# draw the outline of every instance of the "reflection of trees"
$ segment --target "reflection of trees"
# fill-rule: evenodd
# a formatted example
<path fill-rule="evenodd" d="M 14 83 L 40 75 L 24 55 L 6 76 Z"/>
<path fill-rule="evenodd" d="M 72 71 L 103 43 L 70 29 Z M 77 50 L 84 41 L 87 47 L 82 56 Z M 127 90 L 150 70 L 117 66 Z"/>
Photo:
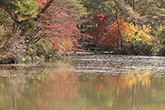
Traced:
<path fill-rule="evenodd" d="M 126 85 L 129 87 L 131 87 L 137 83 L 139 83 L 143 86 L 149 87 L 150 85 L 150 78 L 153 73 L 151 72 L 153 71 L 147 70 L 129 70 L 128 69 L 129 73 L 123 73 L 122 78 L 127 80 L 125 84 Z"/>
<path fill-rule="evenodd" d="M 14 64 L 12 65 L 8 65 L 4 66 L 6 65 L 2 66 L 1 64 L 0 69 L 0 77 L 4 77 L 9 78 L 13 77 L 17 77 L 21 76 L 19 77 L 24 77 L 32 79 L 32 77 L 36 76 L 35 75 L 44 73 L 44 70 L 47 68 L 43 66 L 26 65 L 20 65 L 22 64 L 18 65 L 16 63 L 16 65 Z"/>
<path fill-rule="evenodd" d="M 19 105 L 23 106 L 19 103 L 17 103 L 21 100 L 22 100 L 24 94 L 29 86 L 30 81 L 37 78 L 37 76 L 43 74 L 45 67 L 29 65 L 16 65 L 12 64 L 14 65 L 1 65 L 0 68 L 0 94 L 2 94 L 3 98 L 0 103 L 2 102 L 3 103 L 0 107 L 0 110 L 3 110 L 2 108 L 6 108 L 4 110 L 13 109 L 13 110 L 17 110 L 17 109 Z M 26 99 L 24 102 L 27 101 Z M 0 98 L 2 98 L 1 96 Z"/>
<path fill-rule="evenodd" d="M 92 74 L 88 75 L 82 74 L 80 78 L 83 79 L 85 79 L 85 77 L 88 81 L 89 82 L 87 86 L 81 90 L 82 97 L 86 97 L 89 102 L 86 103 L 91 105 L 88 105 L 91 107 L 90 110 L 95 109 L 95 108 L 102 109 L 104 108 L 105 110 L 116 109 L 121 105 L 124 107 L 128 108 L 126 109 L 131 109 L 131 107 L 130 105 L 134 106 L 136 101 L 135 101 L 137 97 L 138 94 L 142 94 L 141 92 L 137 91 L 137 85 L 141 87 L 148 89 L 150 88 L 150 83 L 151 85 L 150 78 L 153 73 L 149 70 L 123 70 L 117 75 L 119 76 L 115 76 L 109 75 L 110 76 L 100 74 L 96 75 Z M 94 76 L 93 77 L 93 78 L 90 77 Z M 123 101 L 124 99 L 124 103 Z"/>
<path fill-rule="evenodd" d="M 153 73 L 151 71 L 147 70 L 127 70 L 125 74 L 124 71 L 122 71 L 122 73 L 119 74 L 115 85 L 116 85 L 115 95 L 114 98 L 115 96 L 114 100 L 114 104 L 117 105 L 120 99 L 117 100 L 116 97 L 126 96 L 128 100 L 129 99 L 132 101 L 130 102 L 132 105 L 132 107 L 134 107 L 134 103 L 136 102 L 133 102 L 137 99 L 135 99 L 136 93 L 136 85 L 142 85 L 144 87 L 150 87 L 150 78 Z M 128 93 L 128 89 L 132 90 Z"/>
<path fill-rule="evenodd" d="M 63 63 L 58 66 L 51 66 L 43 70 L 35 70 L 41 68 L 34 68 L 22 70 L 24 74 L 18 73 L 17 69 L 15 70 L 10 69 L 9 71 L 6 69 L 1 69 L 1 71 L 7 74 L 0 78 L 0 110 L 27 110 L 32 109 L 37 110 L 35 109 L 44 110 L 52 110 L 56 109 L 73 110 L 83 109 L 92 110 L 115 110 L 120 108 L 127 109 L 131 109 L 131 104 L 133 108 L 141 105 L 146 106 L 145 104 L 152 103 L 152 100 L 156 101 L 158 100 L 163 102 L 165 88 L 164 88 L 163 84 L 165 84 L 161 79 L 154 80 L 154 79 L 149 77 L 152 75 L 152 71 L 148 70 L 138 70 L 132 69 L 128 70 L 121 69 L 120 74 L 114 76 L 111 74 L 108 75 L 103 73 L 88 73 L 90 74 L 82 73 L 75 73 L 72 71 L 74 67 L 68 64 Z M 36 72 L 41 72 L 39 73 L 34 73 Z M 31 70 L 34 69 L 35 71 Z"/>
<path fill-rule="evenodd" d="M 4 73 L 0 75 L 0 104 L 1 102 L 0 110 L 29 110 L 36 109 L 43 110 L 47 109 L 54 110 L 53 108 L 61 109 L 64 106 L 60 104 L 69 102 L 75 98 L 80 87 L 80 83 L 77 83 L 78 79 L 77 75 L 72 72 L 72 66 L 63 63 L 58 66 L 50 65 L 50 67 L 46 68 L 39 68 L 41 67 L 35 68 L 22 68 L 16 69 L 18 68 L 10 69 L 4 68 L 0 70 Z M 36 73 L 39 72 L 41 73 Z"/>
<path fill-rule="evenodd" d="M 126 94 L 126 90 L 129 90 L 126 88 L 131 88 L 132 90 L 132 95 L 130 92 L 130 96 L 132 97 L 128 98 L 132 100 L 132 107 L 134 107 L 134 104 L 136 92 L 136 87 L 137 83 L 139 83 L 143 86 L 148 87 L 150 86 L 150 77 L 152 74 L 152 72 L 148 70 L 127 70 L 127 73 L 123 73 L 118 75 L 115 94 L 114 99 L 116 99 L 116 94 L 120 95 L 121 93 L 125 93 L 122 91 L 125 91 Z M 117 103 L 116 100 L 113 102 Z"/>
<path fill-rule="evenodd" d="M 62 107 L 64 106 L 60 104 L 63 103 L 65 103 L 72 102 L 75 97 L 76 97 L 80 87 L 80 85 L 81 84 L 77 83 L 78 79 L 77 75 L 72 72 L 72 67 L 70 66 L 64 66 L 56 69 L 52 69 L 46 72 L 48 73 L 40 80 L 42 82 L 36 82 L 37 88 L 36 88 L 34 93 L 35 93 L 37 97 L 36 98 L 37 105 L 40 109 L 40 110 L 44 109 L 42 110 L 48 109 L 53 110 L 53 108 L 60 109 L 64 108 Z M 38 91 L 39 91 L 41 92 L 39 94 Z M 47 87 L 43 86 L 46 85 Z M 41 91 L 39 90 L 43 90 Z M 40 97 L 41 96 L 43 97 Z"/>
<path fill-rule="evenodd" d="M 14 77 L 16 78 L 11 78 L 7 79 L 7 78 L 0 79 L 1 80 L 0 85 L 0 94 L 2 94 L 3 98 L 4 99 L 0 101 L 4 104 L 0 106 L 0 109 L 4 110 L 1 107 L 4 107 L 6 110 L 11 109 L 12 106 L 13 110 L 17 110 L 16 107 L 17 109 L 18 99 L 19 101 L 22 97 L 23 92 L 25 92 L 26 80 L 22 77 Z M 0 98 L 2 98 L 1 96 Z"/>

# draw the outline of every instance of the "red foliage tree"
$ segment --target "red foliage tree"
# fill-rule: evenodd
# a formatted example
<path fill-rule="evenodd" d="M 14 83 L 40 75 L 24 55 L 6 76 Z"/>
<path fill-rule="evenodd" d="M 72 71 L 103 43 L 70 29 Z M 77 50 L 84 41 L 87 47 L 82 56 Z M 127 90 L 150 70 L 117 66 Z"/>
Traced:
<path fill-rule="evenodd" d="M 86 33 L 92 36 L 93 36 L 93 41 L 97 43 L 99 47 L 100 46 L 103 47 L 105 49 L 110 48 L 108 49 L 112 49 L 118 46 L 119 46 L 119 42 L 121 42 L 120 35 L 118 28 L 118 26 L 117 21 L 113 23 L 110 25 L 108 25 L 108 18 L 110 17 L 106 16 L 105 17 L 102 13 L 93 17 L 93 20 L 97 25 L 98 26 L 93 29 L 87 30 Z M 120 17 L 119 15 L 119 20 L 120 30 L 123 31 L 125 30 L 128 25 L 125 18 L 124 20 L 121 15 Z"/>
<path fill-rule="evenodd" d="M 74 49 L 74 45 L 78 44 L 77 40 L 80 36 L 81 34 L 76 25 L 77 21 L 74 19 L 77 18 L 79 15 L 78 11 L 77 13 L 73 8 L 68 8 L 68 6 L 74 6 L 74 3 L 70 0 L 36 0 L 38 4 L 39 8 L 39 13 L 36 19 L 35 18 L 36 22 L 37 20 L 38 26 L 41 30 L 37 33 L 35 37 L 45 39 L 45 41 L 49 41 L 50 45 L 50 46 L 54 46 L 55 49 L 62 49 L 66 51 L 67 50 L 72 50 Z"/>
<path fill-rule="evenodd" d="M 108 17 L 106 15 L 105 17 L 103 13 L 100 14 L 95 16 L 94 15 L 93 20 L 94 22 L 97 26 L 94 28 L 86 31 L 86 33 L 92 36 L 93 36 L 93 41 L 97 43 L 98 44 L 102 44 L 103 43 L 105 39 L 102 37 L 105 36 L 106 25 L 106 21 Z"/>

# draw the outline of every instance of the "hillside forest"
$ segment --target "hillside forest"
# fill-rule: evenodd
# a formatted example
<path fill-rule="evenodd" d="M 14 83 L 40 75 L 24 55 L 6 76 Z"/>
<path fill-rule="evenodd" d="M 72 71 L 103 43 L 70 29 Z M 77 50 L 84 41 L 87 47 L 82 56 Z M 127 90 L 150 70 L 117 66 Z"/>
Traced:
<path fill-rule="evenodd" d="M 39 62 L 47 60 L 52 60 L 61 58 L 67 55 L 73 55 L 80 51 L 82 52 L 87 50 L 92 47 L 97 48 L 102 52 L 106 51 L 112 54 L 133 55 L 147 55 L 149 56 L 154 55 L 165 56 L 165 18 L 165 1 L 163 0 L 0 0 L 0 63 L 18 63 Z"/>

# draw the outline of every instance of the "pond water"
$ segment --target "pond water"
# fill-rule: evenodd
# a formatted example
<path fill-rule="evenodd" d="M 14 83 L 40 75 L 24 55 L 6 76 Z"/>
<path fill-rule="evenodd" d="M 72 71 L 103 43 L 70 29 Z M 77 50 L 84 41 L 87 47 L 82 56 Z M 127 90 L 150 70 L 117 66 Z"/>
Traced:
<path fill-rule="evenodd" d="M 0 65 L 0 110 L 164 110 L 165 106 L 165 57 L 135 56 L 124 56 L 102 55 L 89 55 L 87 56 L 70 56 L 66 57 L 64 61 L 58 61 L 54 63 L 46 63 L 38 65 L 23 65 L 19 64 L 13 65 Z"/>

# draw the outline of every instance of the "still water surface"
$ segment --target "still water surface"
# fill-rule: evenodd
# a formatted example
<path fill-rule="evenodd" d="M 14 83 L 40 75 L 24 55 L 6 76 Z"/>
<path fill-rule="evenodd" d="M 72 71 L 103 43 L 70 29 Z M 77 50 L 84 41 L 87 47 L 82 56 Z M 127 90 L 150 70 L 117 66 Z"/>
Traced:
<path fill-rule="evenodd" d="M 165 106 L 165 57 L 157 57 L 135 56 L 123 56 L 101 55 L 92 55 L 88 56 L 73 56 L 67 57 L 65 61 L 59 61 L 55 63 L 48 63 L 37 65 L 0 65 L 0 110 L 164 110 Z"/>

